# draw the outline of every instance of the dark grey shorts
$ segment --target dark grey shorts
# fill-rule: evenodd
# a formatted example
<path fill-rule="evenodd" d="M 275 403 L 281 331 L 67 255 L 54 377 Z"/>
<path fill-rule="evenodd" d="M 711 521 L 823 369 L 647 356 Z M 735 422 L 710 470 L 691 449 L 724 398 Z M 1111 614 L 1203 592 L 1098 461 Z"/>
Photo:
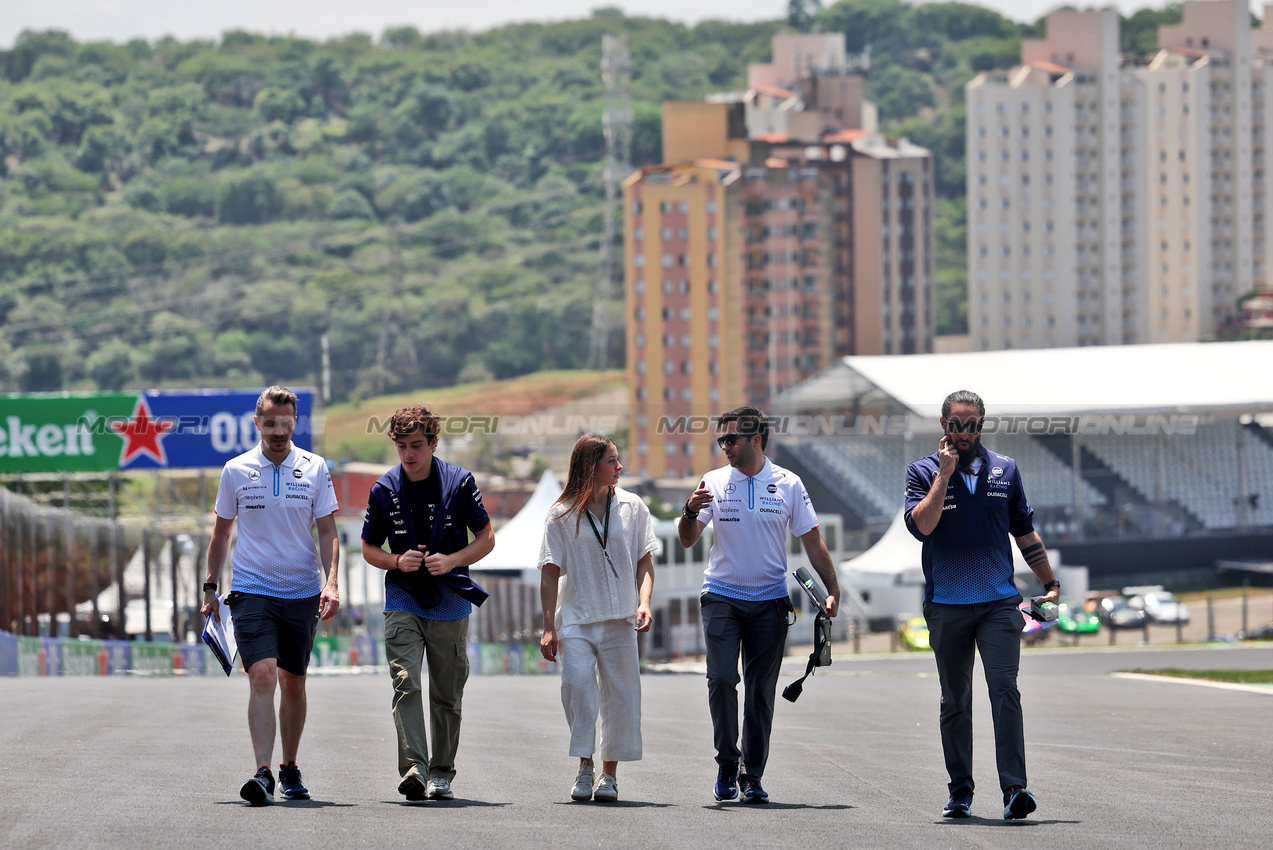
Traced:
<path fill-rule="evenodd" d="M 320 595 L 298 599 L 286 599 L 256 594 L 232 593 L 226 602 L 230 607 L 239 656 L 246 670 L 259 660 L 276 658 L 279 668 L 300 677 L 306 674 L 319 618 Z"/>

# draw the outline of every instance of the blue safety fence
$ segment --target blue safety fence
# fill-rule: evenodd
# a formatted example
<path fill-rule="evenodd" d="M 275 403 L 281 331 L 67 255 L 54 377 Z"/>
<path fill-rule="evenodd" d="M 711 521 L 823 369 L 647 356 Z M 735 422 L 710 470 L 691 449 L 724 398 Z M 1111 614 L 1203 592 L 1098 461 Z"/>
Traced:
<path fill-rule="evenodd" d="M 223 675 L 220 666 L 205 645 L 152 641 L 128 641 L 19 636 L 0 630 L 0 676 L 101 676 L 134 674 L 149 675 Z M 468 646 L 471 673 L 482 675 L 502 675 L 551 674 L 557 672 L 557 664 L 545 661 L 535 644 L 506 644 L 469 641 Z M 315 638 L 310 670 L 360 669 L 386 666 L 383 640 L 372 636 L 323 635 Z"/>

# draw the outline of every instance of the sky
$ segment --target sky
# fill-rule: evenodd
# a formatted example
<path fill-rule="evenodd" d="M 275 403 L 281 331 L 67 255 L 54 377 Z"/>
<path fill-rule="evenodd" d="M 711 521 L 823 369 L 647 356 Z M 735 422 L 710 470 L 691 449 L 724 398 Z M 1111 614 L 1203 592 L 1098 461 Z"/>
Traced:
<path fill-rule="evenodd" d="M 695 23 L 706 18 L 745 21 L 773 20 L 785 16 L 787 0 L 521 0 L 462 0 L 453 3 L 434 0 L 207 0 L 192 3 L 181 0 L 0 0 L 0 48 L 9 48 L 23 29 L 64 29 L 78 41 L 107 40 L 121 43 L 137 36 L 153 40 L 169 34 L 185 41 L 194 38 L 213 39 L 226 30 L 241 29 L 268 34 L 290 34 L 323 39 L 356 31 L 379 35 L 387 26 L 409 24 L 425 32 L 450 29 L 483 30 L 509 22 L 566 20 L 588 17 L 594 7 L 616 5 L 629 14 Z M 979 5 L 994 8 L 1016 21 L 1032 21 L 1062 3 L 1058 0 L 980 0 Z M 1088 3 L 1076 1 L 1077 7 L 1114 5 L 1125 14 L 1140 8 L 1164 6 L 1167 0 L 1115 0 L 1111 3 Z"/>

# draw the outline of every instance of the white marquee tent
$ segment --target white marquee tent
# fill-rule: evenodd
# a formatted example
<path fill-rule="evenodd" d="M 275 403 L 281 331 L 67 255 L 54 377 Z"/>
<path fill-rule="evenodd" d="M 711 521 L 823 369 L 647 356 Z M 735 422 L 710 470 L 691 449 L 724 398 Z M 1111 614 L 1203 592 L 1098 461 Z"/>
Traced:
<path fill-rule="evenodd" d="M 533 577 L 534 583 L 538 583 L 537 559 L 542 541 L 545 521 L 552 505 L 562 493 L 562 488 L 550 470 L 546 470 L 525 506 L 511 519 L 496 531 L 494 548 L 489 554 L 471 567 L 471 573 L 478 574 L 483 571 L 500 570 L 522 570 L 524 577 Z"/>

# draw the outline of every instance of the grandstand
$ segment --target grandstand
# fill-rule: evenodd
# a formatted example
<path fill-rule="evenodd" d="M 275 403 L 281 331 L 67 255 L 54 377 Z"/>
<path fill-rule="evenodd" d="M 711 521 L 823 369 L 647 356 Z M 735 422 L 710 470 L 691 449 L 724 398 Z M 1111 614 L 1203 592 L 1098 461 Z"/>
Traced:
<path fill-rule="evenodd" d="M 905 463 L 936 450 L 941 400 L 952 390 L 966 388 L 979 392 L 986 401 L 988 420 L 983 442 L 991 450 L 1017 458 L 1037 525 L 1053 542 L 1098 543 L 1103 540 L 1161 540 L 1201 537 L 1273 541 L 1273 433 L 1266 427 L 1273 404 L 1273 341 L 1126 346 L 883 357 L 845 357 L 828 371 L 785 393 L 773 408 L 785 421 L 833 423 L 829 427 L 793 429 L 776 435 L 785 461 L 840 502 L 847 527 L 881 532 L 902 504 Z M 863 429 L 853 424 L 888 419 L 905 427 Z"/>

